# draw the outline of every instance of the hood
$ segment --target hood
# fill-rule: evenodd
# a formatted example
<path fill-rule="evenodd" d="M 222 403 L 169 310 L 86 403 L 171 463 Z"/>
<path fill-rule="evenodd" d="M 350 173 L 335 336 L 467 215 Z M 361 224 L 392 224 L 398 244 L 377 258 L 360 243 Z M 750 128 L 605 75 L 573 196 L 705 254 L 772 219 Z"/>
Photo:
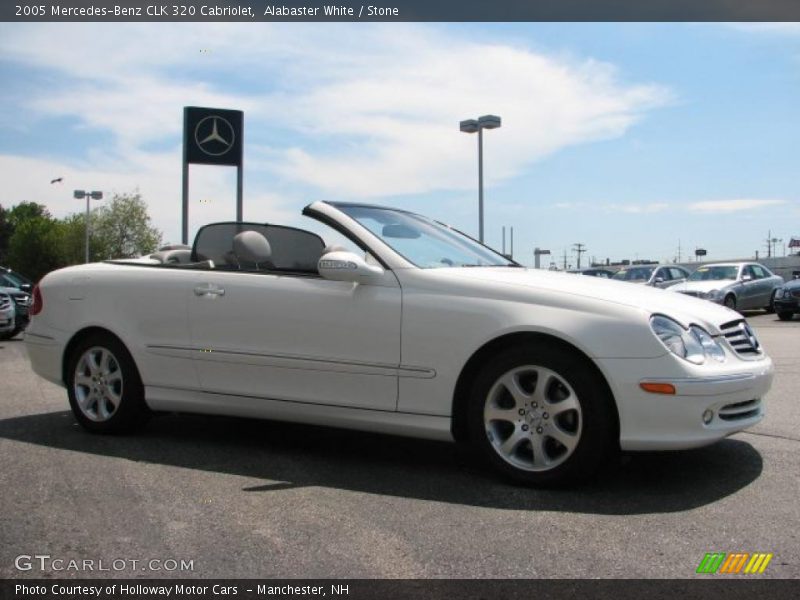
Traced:
<path fill-rule="evenodd" d="M 487 291 L 497 298 L 503 295 L 503 284 L 520 288 L 527 288 L 532 292 L 541 291 L 563 295 L 566 303 L 569 298 L 579 297 L 600 302 L 625 306 L 651 314 L 663 314 L 676 320 L 687 326 L 694 323 L 704 327 L 713 335 L 720 334 L 719 325 L 742 318 L 737 312 L 711 302 L 671 292 L 675 288 L 663 289 L 600 278 L 586 277 L 566 273 L 524 268 L 483 267 L 469 268 L 436 269 L 443 277 L 485 283 L 491 286 Z M 532 296 L 532 303 L 537 299 Z"/>
<path fill-rule="evenodd" d="M 800 289 L 800 279 L 793 279 L 792 280 L 788 280 L 781 286 L 785 289 L 794 290 Z"/>
<path fill-rule="evenodd" d="M 736 280 L 706 280 L 702 281 L 688 281 L 672 286 L 671 290 L 679 292 L 683 291 L 702 292 L 706 293 L 715 290 L 726 288 L 736 283 Z"/>

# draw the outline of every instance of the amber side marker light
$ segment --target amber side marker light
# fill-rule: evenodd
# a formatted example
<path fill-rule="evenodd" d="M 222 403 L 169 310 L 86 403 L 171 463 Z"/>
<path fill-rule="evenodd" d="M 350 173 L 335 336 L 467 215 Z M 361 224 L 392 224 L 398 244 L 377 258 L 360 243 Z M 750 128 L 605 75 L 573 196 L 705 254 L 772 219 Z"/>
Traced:
<path fill-rule="evenodd" d="M 659 394 L 676 395 L 676 390 L 673 384 L 666 383 L 651 383 L 643 382 L 639 386 L 645 391 L 651 393 Z"/>

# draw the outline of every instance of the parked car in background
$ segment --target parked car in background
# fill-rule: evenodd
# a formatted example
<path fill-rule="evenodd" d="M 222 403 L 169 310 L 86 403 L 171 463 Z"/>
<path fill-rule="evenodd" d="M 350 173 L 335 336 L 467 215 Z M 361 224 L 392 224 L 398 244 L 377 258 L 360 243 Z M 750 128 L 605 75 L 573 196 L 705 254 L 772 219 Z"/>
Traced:
<path fill-rule="evenodd" d="M 670 287 L 683 282 L 689 277 L 689 271 L 682 267 L 675 265 L 647 265 L 645 266 L 636 266 L 624 267 L 615 273 L 612 278 L 618 281 L 624 281 L 648 285 L 653 287 L 664 288 Z"/>
<path fill-rule="evenodd" d="M 783 278 L 772 273 L 769 269 L 757 263 L 742 262 L 740 263 L 724 263 L 704 265 L 691 274 L 687 281 L 671 288 L 675 292 L 712 301 L 735 310 L 764 309 L 773 311 L 776 292 L 784 283 Z"/>
<path fill-rule="evenodd" d="M 29 322 L 29 309 L 31 302 L 31 294 L 28 293 L 16 287 L 4 287 L 0 284 L 0 291 L 9 296 L 15 306 L 15 327 L 8 337 L 13 337 L 17 335 L 26 328 Z"/>
<path fill-rule="evenodd" d="M 795 314 L 800 314 L 800 279 L 793 279 L 785 284 L 777 290 L 775 294 L 774 307 L 779 319 L 785 321 L 791 320 Z"/>
<path fill-rule="evenodd" d="M 609 279 L 613 277 L 614 271 L 606 269 L 600 268 L 586 268 L 578 270 L 573 270 L 567 271 L 570 273 L 602 278 Z"/>
<path fill-rule="evenodd" d="M 76 420 L 87 430 L 109 434 L 141 427 L 152 411 L 191 412 L 265 418 L 469 443 L 497 471 L 521 483 L 550 484 L 591 476 L 619 450 L 669 450 L 707 445 L 761 421 L 774 367 L 744 318 L 724 307 L 644 287 L 526 268 L 445 225 L 413 213 L 363 204 L 314 202 L 302 214 L 350 240 L 359 251 L 327 246 L 319 235 L 301 229 L 261 223 L 217 223 L 200 228 L 192 248 L 158 252 L 145 259 L 88 264 L 49 272 L 34 289 L 33 320 L 24 340 L 34 372 L 65 387 Z"/>
<path fill-rule="evenodd" d="M 0 291 L 0 340 L 8 339 L 13 337 L 16 326 L 16 314 L 15 303 L 7 293 Z"/>
<path fill-rule="evenodd" d="M 12 287 L 20 289 L 28 293 L 32 292 L 33 282 L 26 277 L 17 272 L 5 267 L 0 267 L 0 287 Z"/>

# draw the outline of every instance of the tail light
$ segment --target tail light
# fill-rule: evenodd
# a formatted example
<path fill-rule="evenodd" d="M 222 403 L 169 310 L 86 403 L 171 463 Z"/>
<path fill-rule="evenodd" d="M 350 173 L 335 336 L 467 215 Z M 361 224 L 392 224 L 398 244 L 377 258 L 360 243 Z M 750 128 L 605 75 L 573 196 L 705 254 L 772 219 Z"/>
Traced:
<path fill-rule="evenodd" d="M 38 284 L 34 286 L 32 293 L 33 298 L 31 307 L 29 313 L 32 316 L 38 315 L 43 309 L 43 298 Z"/>

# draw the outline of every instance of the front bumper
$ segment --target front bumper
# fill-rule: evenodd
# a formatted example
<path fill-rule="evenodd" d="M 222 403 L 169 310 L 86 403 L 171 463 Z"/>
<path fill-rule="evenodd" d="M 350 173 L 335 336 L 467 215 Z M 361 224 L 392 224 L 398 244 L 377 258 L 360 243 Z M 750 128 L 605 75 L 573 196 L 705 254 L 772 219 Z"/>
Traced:
<path fill-rule="evenodd" d="M 776 298 L 774 301 L 775 310 L 778 312 L 800 312 L 800 299 L 793 296 L 786 298 Z"/>
<path fill-rule="evenodd" d="M 599 366 L 608 373 L 619 411 L 620 423 L 620 445 L 623 450 L 663 450 L 686 449 L 708 445 L 760 422 L 766 414 L 763 399 L 771 386 L 773 375 L 772 361 L 767 357 L 752 361 L 740 361 L 711 373 L 704 373 L 701 367 L 696 369 L 678 364 L 678 359 L 671 355 L 655 359 L 598 359 Z M 675 387 L 675 395 L 648 393 L 640 387 L 640 383 L 669 383 Z M 666 373 L 668 376 L 642 377 L 642 373 Z M 712 416 L 708 422 L 704 422 L 704 414 Z"/>
<path fill-rule="evenodd" d="M 16 325 L 15 319 L 15 315 L 14 311 L 10 310 L 8 311 L 0 311 L 0 333 L 6 333 L 15 329 Z"/>
<path fill-rule="evenodd" d="M 674 290 L 678 293 L 692 297 L 716 303 L 722 305 L 724 298 L 724 294 L 720 296 L 714 296 L 714 297 L 702 295 L 701 296 L 701 292 L 692 291 Z"/>

